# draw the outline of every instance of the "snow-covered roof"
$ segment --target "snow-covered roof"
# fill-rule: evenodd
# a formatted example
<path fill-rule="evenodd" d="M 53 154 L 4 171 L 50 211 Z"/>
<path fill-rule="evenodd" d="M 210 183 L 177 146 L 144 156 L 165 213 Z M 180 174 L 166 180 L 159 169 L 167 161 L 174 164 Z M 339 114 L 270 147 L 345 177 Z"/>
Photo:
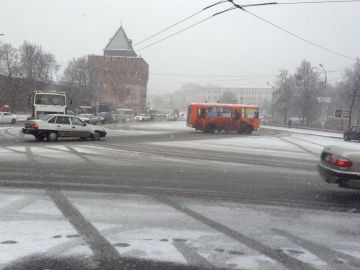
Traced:
<path fill-rule="evenodd" d="M 118 56 L 135 57 L 137 56 L 132 46 L 132 41 L 127 36 L 122 26 L 121 26 L 110 40 L 108 44 L 106 46 L 104 50 L 104 55 L 113 56 Z"/>

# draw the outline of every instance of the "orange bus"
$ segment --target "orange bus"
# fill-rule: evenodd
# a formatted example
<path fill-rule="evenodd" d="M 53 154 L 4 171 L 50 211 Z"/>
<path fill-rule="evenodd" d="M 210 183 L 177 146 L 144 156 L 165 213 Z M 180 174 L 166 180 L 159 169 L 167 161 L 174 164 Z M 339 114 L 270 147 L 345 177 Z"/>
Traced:
<path fill-rule="evenodd" d="M 188 105 L 187 126 L 210 133 L 217 131 L 236 131 L 241 134 L 250 134 L 258 129 L 260 125 L 259 112 L 259 107 L 255 105 L 232 104 L 210 103 L 193 103 Z"/>

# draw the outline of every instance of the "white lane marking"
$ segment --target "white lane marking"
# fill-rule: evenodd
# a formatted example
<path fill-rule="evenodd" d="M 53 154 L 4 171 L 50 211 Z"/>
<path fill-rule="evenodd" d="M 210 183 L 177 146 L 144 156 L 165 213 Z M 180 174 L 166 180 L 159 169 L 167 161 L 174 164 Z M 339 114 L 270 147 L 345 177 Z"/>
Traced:
<path fill-rule="evenodd" d="M 116 149 L 104 147 L 95 146 L 91 145 L 80 145 L 77 147 L 83 147 L 96 149 L 108 151 L 120 152 L 133 153 L 138 154 L 142 154 L 141 152 L 125 150 L 120 149 Z"/>

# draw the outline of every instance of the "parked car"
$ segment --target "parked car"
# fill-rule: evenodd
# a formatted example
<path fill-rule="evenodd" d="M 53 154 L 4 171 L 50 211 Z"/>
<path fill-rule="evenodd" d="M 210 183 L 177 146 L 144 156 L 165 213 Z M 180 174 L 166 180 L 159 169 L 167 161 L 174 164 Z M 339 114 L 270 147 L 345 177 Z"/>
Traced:
<path fill-rule="evenodd" d="M 176 115 L 174 115 L 169 117 L 168 116 L 167 121 L 177 121 L 178 119 Z"/>
<path fill-rule="evenodd" d="M 105 137 L 107 133 L 105 129 L 101 127 L 98 127 L 93 125 L 87 124 L 77 117 L 67 115 L 57 114 L 49 114 L 40 119 L 36 120 L 28 120 L 25 122 L 25 126 L 22 130 L 23 133 L 33 135 L 38 140 L 42 140 L 46 139 L 49 141 L 56 141 L 60 137 L 78 137 L 82 139 L 90 138 L 94 140 L 98 140 L 102 137 Z"/>
<path fill-rule="evenodd" d="M 353 125 L 348 131 L 344 132 L 343 137 L 345 141 L 357 140 L 360 141 L 360 126 L 358 125 Z"/>
<path fill-rule="evenodd" d="M 96 125 L 98 120 L 96 116 L 92 114 L 79 114 L 78 117 L 84 122 L 89 124 Z"/>
<path fill-rule="evenodd" d="M 18 121 L 17 120 L 16 116 L 9 112 L 0 112 L 0 123 L 10 124 L 14 124 Z"/>
<path fill-rule="evenodd" d="M 140 115 L 136 115 L 134 119 L 136 121 L 150 121 L 150 115 L 144 114 L 138 114 Z"/>
<path fill-rule="evenodd" d="M 98 121 L 103 124 L 112 123 L 114 123 L 114 120 L 113 115 L 109 112 L 101 112 L 97 114 Z"/>
<path fill-rule="evenodd" d="M 319 173 L 325 182 L 330 183 L 337 184 L 341 187 L 360 189 L 360 145 L 355 145 L 347 146 L 331 145 L 324 148 L 321 154 L 321 160 L 318 164 L 318 169 Z"/>
<path fill-rule="evenodd" d="M 73 111 L 69 110 L 67 110 L 67 115 L 74 116 L 75 114 Z"/>

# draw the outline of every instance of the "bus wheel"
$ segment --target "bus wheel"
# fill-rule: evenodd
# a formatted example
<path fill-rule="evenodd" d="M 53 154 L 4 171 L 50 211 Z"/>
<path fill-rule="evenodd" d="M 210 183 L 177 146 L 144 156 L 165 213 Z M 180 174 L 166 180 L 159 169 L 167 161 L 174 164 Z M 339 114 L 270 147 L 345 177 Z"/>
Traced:
<path fill-rule="evenodd" d="M 214 133 L 217 128 L 216 129 L 216 124 L 212 123 L 208 123 L 210 124 L 207 124 L 205 128 L 205 132 L 212 133 Z"/>
<path fill-rule="evenodd" d="M 250 135 L 253 131 L 253 127 L 250 125 L 249 125 L 244 128 L 242 133 L 248 135 Z"/>

